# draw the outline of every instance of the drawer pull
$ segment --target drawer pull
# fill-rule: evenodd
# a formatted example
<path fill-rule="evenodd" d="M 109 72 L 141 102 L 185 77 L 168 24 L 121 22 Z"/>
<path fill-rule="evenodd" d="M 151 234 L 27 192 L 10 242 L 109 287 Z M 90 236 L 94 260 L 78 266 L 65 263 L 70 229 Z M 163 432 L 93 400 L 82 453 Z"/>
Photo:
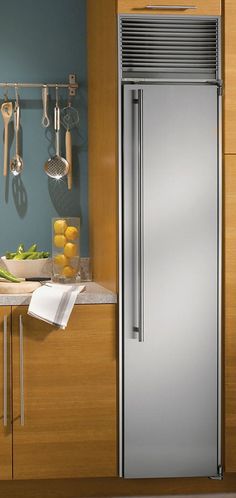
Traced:
<path fill-rule="evenodd" d="M 3 328 L 4 338 L 4 342 L 3 346 L 4 350 L 4 356 L 3 373 L 4 377 L 3 381 L 4 387 L 4 407 L 3 420 L 3 424 L 6 428 L 7 424 L 7 414 L 8 388 L 8 371 L 7 358 L 8 360 L 7 351 L 7 316 L 4 316 L 4 325 L 3 323 L 4 329 Z"/>
<path fill-rule="evenodd" d="M 196 6 L 178 5 L 148 5 L 144 7 L 146 8 L 144 9 L 151 10 L 188 10 L 194 10 L 198 8 Z"/>
<path fill-rule="evenodd" d="M 23 324 L 22 315 L 20 315 L 19 318 L 19 324 L 20 344 L 20 420 L 21 426 L 24 426 L 24 375 L 24 355 L 23 334 Z"/>

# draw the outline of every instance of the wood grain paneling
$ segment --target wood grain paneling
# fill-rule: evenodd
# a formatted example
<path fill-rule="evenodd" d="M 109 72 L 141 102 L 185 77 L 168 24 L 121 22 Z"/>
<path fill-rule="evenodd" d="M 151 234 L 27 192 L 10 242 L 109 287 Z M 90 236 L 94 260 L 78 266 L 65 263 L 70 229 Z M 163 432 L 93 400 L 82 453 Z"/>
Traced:
<path fill-rule="evenodd" d="M 227 472 L 236 472 L 236 155 L 225 156 L 225 249 L 225 421 L 226 425 L 225 444 L 225 468 Z"/>
<path fill-rule="evenodd" d="M 225 0 L 225 55 L 225 70 L 224 83 L 225 87 L 224 94 L 224 150 L 226 154 L 236 154 L 236 0 Z"/>
<path fill-rule="evenodd" d="M 132 13 L 157 14 L 161 14 L 165 15 L 169 14 L 180 15 L 221 15 L 221 0 L 195 0 L 191 1 L 187 0 L 118 0 L 118 13 Z M 159 9 L 151 10 L 144 9 L 148 5 L 193 5 L 197 7 L 196 9 L 186 10 L 182 11 L 178 10 L 169 10 L 164 11 Z"/>
<path fill-rule="evenodd" d="M 13 450 L 13 479 L 32 479 L 113 476 L 117 475 L 116 420 L 116 345 L 115 322 L 115 305 L 82 305 L 75 307 L 65 332 L 27 315 L 27 308 L 21 307 L 13 309 L 13 409 L 14 427 Z M 20 424 L 19 351 L 19 315 L 23 316 L 24 338 L 24 378 L 25 424 L 22 428 Z"/>
<path fill-rule="evenodd" d="M 12 479 L 12 437 L 11 414 L 11 368 L 10 364 L 11 360 L 11 308 L 2 306 L 0 309 L 0 480 Z M 4 317 L 7 317 L 7 379 L 8 383 L 7 404 L 7 411 L 8 417 L 7 422 L 7 426 L 4 427 L 3 422 L 4 405 L 3 400 L 3 396 L 4 390 L 3 385 L 4 378 L 3 374 L 4 358 L 4 337 L 3 333 L 4 323 Z"/>
<path fill-rule="evenodd" d="M 58 480 L 30 481 L 22 481 L 0 482 L 0 496 L 4 498 L 79 498 L 90 497 L 141 496 L 165 496 L 182 495 L 209 494 L 209 498 L 213 497 L 212 493 L 220 493 L 220 498 L 222 498 L 222 493 L 232 493 L 231 498 L 235 497 L 236 483 L 236 474 L 229 474 L 224 476 L 224 481 L 213 481 L 206 478 L 166 479 L 123 479 L 117 478 L 95 479 L 64 479 Z M 213 496 L 217 498 L 217 494 Z"/>
<path fill-rule="evenodd" d="M 88 123 L 89 145 L 89 192 L 90 214 L 90 245 L 94 280 L 113 291 L 117 290 L 117 267 L 118 251 L 117 247 L 118 205 L 117 195 L 118 187 L 117 181 L 118 157 L 117 147 L 118 135 L 118 117 L 117 108 L 118 104 L 117 87 L 117 35 L 116 0 L 87 0 L 88 33 Z"/>

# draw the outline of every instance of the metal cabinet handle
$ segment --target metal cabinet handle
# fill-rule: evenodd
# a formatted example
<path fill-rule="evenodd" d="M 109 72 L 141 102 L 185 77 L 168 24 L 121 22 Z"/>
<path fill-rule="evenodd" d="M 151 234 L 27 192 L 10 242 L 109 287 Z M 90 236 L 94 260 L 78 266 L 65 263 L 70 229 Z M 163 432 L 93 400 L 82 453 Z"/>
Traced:
<path fill-rule="evenodd" d="M 151 10 L 188 10 L 193 10 L 197 9 L 197 6 L 178 5 L 148 5 L 144 7 L 146 8 L 144 9 Z"/>
<path fill-rule="evenodd" d="M 144 241 L 143 232 L 143 90 L 139 88 L 138 93 L 138 320 L 138 324 L 139 342 L 144 342 L 144 317 L 143 294 L 144 284 L 143 255 L 144 249 L 143 245 Z"/>
<path fill-rule="evenodd" d="M 23 338 L 24 340 L 23 331 L 23 322 L 22 315 L 20 315 L 19 318 L 19 325 L 20 345 L 20 420 L 21 426 L 24 426 L 25 419 L 24 414 L 24 349 Z"/>
<path fill-rule="evenodd" d="M 8 366 L 7 345 L 7 317 L 5 314 L 4 319 L 4 331 L 3 329 L 4 336 L 4 340 L 3 345 L 4 353 L 3 358 L 4 359 L 3 366 L 3 376 L 4 376 L 3 380 L 4 388 L 3 393 L 4 391 L 3 398 L 4 403 L 3 418 L 3 424 L 6 428 L 7 424 L 7 420 L 8 416 L 7 417 L 8 407 L 8 378 Z"/>

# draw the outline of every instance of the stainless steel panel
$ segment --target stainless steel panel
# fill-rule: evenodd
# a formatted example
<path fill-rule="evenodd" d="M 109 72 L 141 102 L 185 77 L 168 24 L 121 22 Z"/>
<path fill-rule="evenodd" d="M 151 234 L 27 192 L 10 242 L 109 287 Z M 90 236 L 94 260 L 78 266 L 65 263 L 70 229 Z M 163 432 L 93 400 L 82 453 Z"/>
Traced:
<path fill-rule="evenodd" d="M 123 123 L 123 257 L 124 282 L 123 293 L 124 340 L 123 381 L 123 427 L 124 477 L 154 477 L 211 476 L 217 475 L 218 465 L 218 355 L 219 349 L 218 336 L 218 236 L 219 232 L 218 207 L 219 182 L 218 159 L 218 102 L 217 87 L 201 85 L 143 85 L 143 149 L 144 285 L 143 291 L 144 307 L 144 342 L 140 343 L 134 327 L 137 322 L 138 220 L 137 172 L 138 156 L 138 107 L 136 103 L 138 85 L 127 85 L 124 90 Z"/>

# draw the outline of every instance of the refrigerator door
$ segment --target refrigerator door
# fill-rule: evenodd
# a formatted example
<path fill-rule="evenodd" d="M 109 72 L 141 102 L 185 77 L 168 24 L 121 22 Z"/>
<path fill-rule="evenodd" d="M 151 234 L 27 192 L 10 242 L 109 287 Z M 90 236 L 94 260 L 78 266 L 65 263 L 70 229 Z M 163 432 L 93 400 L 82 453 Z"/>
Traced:
<path fill-rule="evenodd" d="M 219 416 L 218 410 L 219 334 L 218 325 L 219 241 L 218 96 L 216 87 L 207 85 L 125 85 L 123 93 L 123 339 L 123 476 L 132 478 L 196 476 L 216 476 L 218 472 Z"/>

